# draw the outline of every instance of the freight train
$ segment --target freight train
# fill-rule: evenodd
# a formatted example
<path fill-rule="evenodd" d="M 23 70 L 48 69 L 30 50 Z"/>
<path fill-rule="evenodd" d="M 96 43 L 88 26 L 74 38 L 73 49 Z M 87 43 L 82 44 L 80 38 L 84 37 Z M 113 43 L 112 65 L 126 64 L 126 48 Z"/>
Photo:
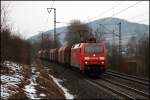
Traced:
<path fill-rule="evenodd" d="M 105 72 L 107 68 L 107 61 L 106 56 L 107 58 L 107 53 L 106 48 L 104 43 L 79 43 L 72 46 L 69 46 L 69 45 L 61 47 L 62 48 L 49 49 L 41 51 L 40 50 L 38 54 L 40 58 L 50 60 L 50 61 L 62 64 L 66 65 L 64 66 L 74 67 L 78 68 L 81 71 L 96 73 L 100 74 Z"/>

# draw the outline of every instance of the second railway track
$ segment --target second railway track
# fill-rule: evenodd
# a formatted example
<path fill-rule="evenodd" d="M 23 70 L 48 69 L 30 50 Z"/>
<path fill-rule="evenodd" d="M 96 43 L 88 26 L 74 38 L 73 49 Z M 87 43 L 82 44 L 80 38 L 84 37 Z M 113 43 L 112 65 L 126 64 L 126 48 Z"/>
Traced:
<path fill-rule="evenodd" d="M 138 77 L 133 75 L 129 75 L 124 73 L 117 72 L 109 69 L 109 70 L 106 71 L 118 74 L 125 76 L 131 77 L 137 79 L 149 82 L 150 80 L 149 78 Z"/>
<path fill-rule="evenodd" d="M 90 79 L 86 79 L 86 81 L 90 82 L 89 83 L 98 87 L 102 87 L 108 90 L 109 91 L 110 91 L 116 94 L 117 95 L 118 95 L 119 100 L 120 98 L 120 97 L 124 99 L 148 99 L 150 95 L 150 94 L 144 92 L 133 88 L 119 83 L 115 82 L 114 81 L 102 78 L 101 79 L 95 80 Z"/>
<path fill-rule="evenodd" d="M 111 75 L 117 77 L 118 77 L 128 80 L 136 82 L 143 85 L 148 86 L 150 85 L 148 79 L 146 80 L 135 77 L 133 77 L 130 75 L 123 74 L 114 72 L 113 71 L 109 71 L 104 74 Z"/>
<path fill-rule="evenodd" d="M 127 89 L 135 92 L 146 97 L 149 97 L 150 95 L 149 93 L 136 89 L 132 87 L 128 86 L 124 84 L 119 83 L 115 81 L 113 81 L 109 79 L 101 78 L 104 80 L 116 85 Z"/>

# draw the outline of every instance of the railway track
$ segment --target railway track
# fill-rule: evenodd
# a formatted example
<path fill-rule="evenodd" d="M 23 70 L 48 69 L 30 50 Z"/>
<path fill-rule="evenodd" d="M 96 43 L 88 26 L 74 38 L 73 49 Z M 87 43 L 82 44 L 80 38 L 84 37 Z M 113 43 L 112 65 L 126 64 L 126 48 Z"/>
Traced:
<path fill-rule="evenodd" d="M 102 78 L 97 80 L 88 79 L 85 81 L 87 81 L 91 84 L 99 88 L 102 87 L 108 90 L 109 91 L 110 91 L 116 94 L 117 95 L 116 97 L 120 99 L 148 99 L 150 95 L 150 94 L 144 92 L 128 86 L 123 84 L 121 84 L 117 82 L 107 79 Z"/>
<path fill-rule="evenodd" d="M 111 91 L 109 92 L 114 96 L 119 99 L 136 99 L 130 96 L 131 95 L 126 94 L 123 92 L 121 92 L 117 90 L 116 89 L 106 85 L 106 84 L 99 83 L 94 81 L 89 80 L 85 80 L 92 85 L 96 86 L 96 87 L 101 89 L 101 87 L 107 90 L 107 92 Z"/>
<path fill-rule="evenodd" d="M 149 99 L 150 95 L 149 92 L 142 90 L 137 89 L 136 87 L 132 85 L 132 86 L 123 83 L 118 80 L 118 81 L 113 80 L 113 78 L 107 77 L 101 77 L 101 79 L 95 80 L 88 80 L 88 82 L 98 87 L 102 87 L 116 94 L 117 96 L 118 94 L 117 98 L 118 96 L 120 100 L 120 97 L 126 99 Z M 117 78 L 119 77 L 120 78 L 125 80 L 123 81 L 127 81 L 131 82 L 130 81 L 138 83 L 139 85 L 149 87 L 149 79 L 141 78 L 134 76 L 124 74 L 117 72 L 111 71 L 106 72 L 104 75 L 113 76 Z"/>
<path fill-rule="evenodd" d="M 149 82 L 150 80 L 149 78 L 138 77 L 136 76 L 130 75 L 123 73 L 117 72 L 109 69 L 109 70 L 106 71 L 118 74 L 125 76 L 126 76 L 134 78 L 145 81 Z"/>
<path fill-rule="evenodd" d="M 149 83 L 149 79 L 140 78 L 135 76 L 124 74 L 121 73 L 108 70 L 105 74 L 113 76 L 122 78 L 128 80 L 136 82 L 143 85 L 148 86 L 150 85 Z"/>
<path fill-rule="evenodd" d="M 122 87 L 135 92 L 146 97 L 149 97 L 150 95 L 149 93 L 139 90 L 129 86 L 119 83 L 115 81 L 111 81 L 113 80 L 103 78 L 103 80 L 107 81 L 118 86 Z"/>
<path fill-rule="evenodd" d="M 131 85 L 131 87 L 125 84 L 123 84 L 117 81 L 114 81 L 113 79 L 105 77 L 104 78 L 102 77 L 99 79 L 93 79 L 89 78 L 91 79 L 88 78 L 84 80 L 86 81 L 93 86 L 97 87 L 98 88 L 102 89 L 107 92 L 111 95 L 119 99 L 149 99 L 150 95 L 149 93 L 142 91 L 132 87 Z M 125 82 L 127 79 L 125 77 Z M 130 81 L 132 80 L 127 80 L 129 81 Z M 109 75 L 111 75 L 110 73 Z"/>

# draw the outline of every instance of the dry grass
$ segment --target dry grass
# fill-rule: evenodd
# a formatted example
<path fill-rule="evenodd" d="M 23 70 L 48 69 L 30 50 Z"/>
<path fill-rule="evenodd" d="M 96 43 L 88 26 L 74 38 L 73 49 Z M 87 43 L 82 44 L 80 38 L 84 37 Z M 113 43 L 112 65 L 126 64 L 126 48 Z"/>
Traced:
<path fill-rule="evenodd" d="M 22 80 L 20 84 L 18 84 L 19 89 L 18 87 L 17 90 L 18 91 L 20 92 L 17 92 L 17 93 L 10 96 L 9 99 L 12 99 L 10 100 L 14 99 L 18 99 L 19 100 L 24 99 L 28 99 L 25 93 L 24 94 L 24 90 L 23 90 L 25 85 L 28 84 L 29 84 L 29 80 L 28 79 L 30 78 L 31 74 L 31 70 L 30 66 L 26 65 L 22 65 L 22 69 L 21 72 L 23 73 L 21 73 L 24 78 L 24 80 Z"/>
<path fill-rule="evenodd" d="M 40 73 L 40 75 L 37 79 L 37 83 L 41 86 L 40 87 L 36 87 L 36 89 L 45 93 L 49 99 L 65 99 L 64 94 L 64 92 L 56 85 L 57 84 L 53 82 L 53 81 L 49 76 L 44 68 L 44 66 L 42 66 L 39 62 L 38 64 L 37 71 L 41 72 Z"/>
<path fill-rule="evenodd" d="M 24 83 L 25 84 L 29 84 L 29 80 L 28 80 L 31 76 L 31 66 L 27 65 L 24 65 L 22 69 L 22 76 L 24 76 L 23 84 Z"/>
<path fill-rule="evenodd" d="M 37 96 L 41 98 L 42 99 L 65 99 L 64 92 L 57 86 L 55 82 L 53 82 L 53 81 L 44 68 L 40 63 L 39 61 L 38 64 L 34 67 L 36 67 L 36 72 L 39 72 L 39 77 L 36 78 L 36 82 L 37 84 L 38 85 L 34 86 L 36 90 Z M 16 86 L 18 86 L 17 88 L 11 87 L 10 86 L 10 90 L 17 91 L 19 91 L 12 95 L 7 99 L 29 99 L 26 95 L 24 90 L 26 85 L 30 84 L 29 78 L 30 79 L 32 74 L 31 71 L 31 66 L 27 65 L 20 65 L 22 66 L 21 71 L 21 73 L 20 73 L 24 78 L 25 79 L 21 80 L 21 83 Z M 1 74 L 7 75 L 6 74 L 11 76 L 12 75 L 15 73 L 9 69 L 5 67 L 0 67 L 4 70 L 1 70 Z M 40 96 L 41 92 L 43 94 L 45 94 L 45 96 Z"/>
<path fill-rule="evenodd" d="M 23 89 L 21 88 L 20 87 L 20 91 L 17 93 L 9 97 L 9 100 L 17 100 L 15 99 L 19 100 L 26 99 L 27 100 L 28 98 L 25 94 Z"/>
<path fill-rule="evenodd" d="M 0 67 L 1 71 L 1 75 L 6 75 L 13 74 L 15 72 L 9 69 L 10 68 L 3 66 L 5 65 L 1 65 L 1 69 Z"/>

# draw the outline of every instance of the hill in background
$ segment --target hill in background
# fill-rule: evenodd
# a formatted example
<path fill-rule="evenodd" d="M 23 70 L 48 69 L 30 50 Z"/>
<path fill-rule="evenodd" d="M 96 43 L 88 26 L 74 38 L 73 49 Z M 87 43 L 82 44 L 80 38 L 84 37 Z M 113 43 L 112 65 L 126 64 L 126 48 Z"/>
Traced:
<path fill-rule="evenodd" d="M 138 37 L 144 35 L 144 34 L 149 35 L 149 25 L 142 24 L 130 22 L 126 20 L 117 18 L 107 17 L 109 18 L 105 18 L 89 22 L 88 24 L 93 30 L 94 32 L 97 28 L 100 31 L 102 31 L 106 33 L 110 33 L 111 34 L 106 34 L 105 37 L 107 40 L 112 40 L 112 35 L 113 29 L 116 34 L 120 33 L 119 32 L 119 29 L 117 24 L 120 23 L 121 21 L 121 28 L 122 38 L 124 42 L 128 40 L 131 36 L 135 36 Z M 67 27 L 59 27 L 61 28 L 57 28 L 56 31 L 58 35 L 60 42 L 61 40 L 62 46 L 65 41 L 64 40 L 65 34 L 67 31 Z M 41 33 L 38 34 L 29 38 L 28 40 L 33 43 L 36 42 L 40 41 L 41 39 Z M 46 34 L 51 38 L 53 39 L 53 29 L 51 30 L 45 31 L 44 34 Z M 115 24 L 117 25 L 104 25 L 105 24 Z M 100 25 L 101 23 L 102 25 Z"/>

